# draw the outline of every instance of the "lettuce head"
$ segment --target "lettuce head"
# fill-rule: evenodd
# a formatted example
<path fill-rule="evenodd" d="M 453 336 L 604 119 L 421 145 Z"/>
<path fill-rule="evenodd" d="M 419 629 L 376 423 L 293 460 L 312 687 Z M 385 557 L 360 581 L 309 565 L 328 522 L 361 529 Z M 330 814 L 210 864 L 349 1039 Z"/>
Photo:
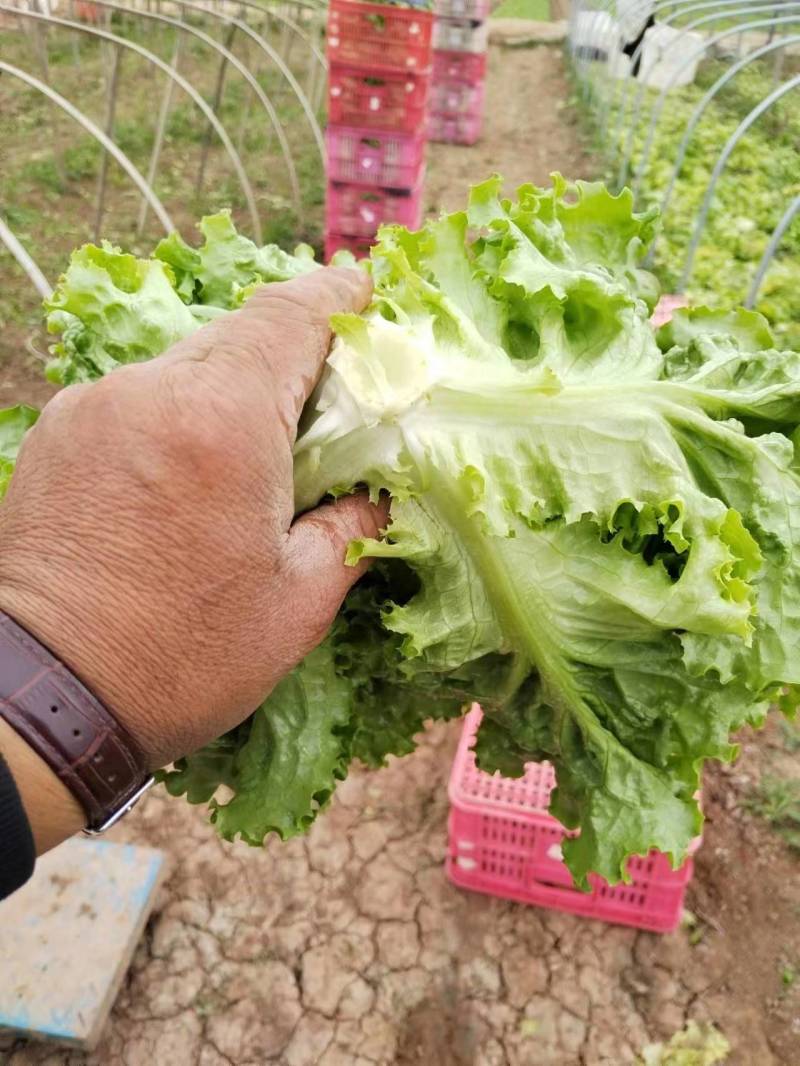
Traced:
<path fill-rule="evenodd" d="M 273 830 L 285 839 L 309 826 L 355 758 L 377 767 L 391 754 L 407 754 L 426 719 L 454 717 L 476 699 L 485 709 L 476 751 L 482 768 L 518 776 L 529 760 L 551 760 L 558 780 L 550 812 L 577 834 L 564 845 L 565 860 L 582 888 L 593 870 L 613 883 L 625 877 L 627 858 L 657 848 L 681 863 L 702 822 L 696 798 L 704 759 L 732 759 L 731 731 L 761 720 L 779 694 L 791 711 L 790 686 L 800 682 L 800 545 L 800 474 L 795 449 L 800 416 L 800 353 L 777 351 L 765 321 L 753 312 L 682 310 L 657 332 L 649 322 L 658 286 L 638 265 L 657 225 L 654 213 L 636 214 L 629 191 L 613 197 L 601 184 L 568 183 L 556 175 L 551 189 L 524 186 L 507 199 L 496 177 L 472 189 L 466 209 L 426 223 L 419 232 L 384 226 L 370 260 L 376 295 L 365 313 L 335 316 L 333 352 L 303 417 L 295 451 L 296 511 L 363 485 L 393 497 L 385 538 L 352 543 L 348 559 L 372 558 L 371 572 L 351 591 L 326 642 L 284 680 L 246 723 L 164 774 L 168 790 L 210 805 L 221 835 L 259 845 Z M 196 250 L 173 234 L 145 261 L 108 246 L 78 250 L 49 305 L 49 326 L 60 335 L 51 372 L 62 381 L 90 380 L 127 361 L 148 358 L 246 298 L 253 287 L 317 268 L 309 252 L 256 247 L 222 214 L 202 221 L 205 244 Z M 23 429 L 30 416 L 17 414 L 7 425 Z"/>

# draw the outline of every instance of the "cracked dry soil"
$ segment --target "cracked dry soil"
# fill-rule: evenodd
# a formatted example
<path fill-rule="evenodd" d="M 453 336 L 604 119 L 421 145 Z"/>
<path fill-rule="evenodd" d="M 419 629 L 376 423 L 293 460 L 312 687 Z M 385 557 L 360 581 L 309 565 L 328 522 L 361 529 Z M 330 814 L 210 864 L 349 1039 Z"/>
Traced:
<path fill-rule="evenodd" d="M 798 1066 L 800 1062 L 800 981 L 788 987 L 780 976 L 787 967 L 800 967 L 800 865 L 766 827 L 742 812 L 741 798 L 766 769 L 796 774 L 774 725 L 758 738 L 747 737 L 737 766 L 711 769 L 704 789 L 708 828 L 686 904 L 697 917 L 696 929 L 662 937 L 460 892 L 445 880 L 447 778 L 459 728 L 457 723 L 432 729 L 416 754 L 377 773 L 354 771 L 308 837 L 283 844 L 272 839 L 263 850 L 219 842 L 202 812 L 157 791 L 114 832 L 116 839 L 160 846 L 168 855 L 169 874 L 99 1048 L 90 1056 L 19 1042 L 0 1043 L 0 1060 L 9 1066 L 560 1066 L 619 1066 L 635 1062 L 642 1045 L 671 1036 L 689 1018 L 715 1021 L 733 1045 L 730 1066 Z M 430 208 L 459 205 L 466 184 L 498 169 L 511 181 L 544 180 L 551 169 L 589 173 L 589 163 L 568 111 L 552 107 L 568 95 L 559 51 L 544 48 L 491 54 L 487 132 L 472 150 L 438 146 L 431 153 L 428 190 Z"/>
<path fill-rule="evenodd" d="M 115 833 L 116 838 L 158 846 L 168 854 L 169 875 L 98 1050 L 89 1056 L 32 1045 L 6 1045 L 6 1066 L 495 1066 L 618 1066 L 636 1062 L 637 1052 L 652 1039 L 667 1038 L 691 1018 L 715 1021 L 733 1045 L 732 1066 L 798 1066 L 800 999 L 797 986 L 782 991 L 781 968 L 800 955 L 798 865 L 764 827 L 740 812 L 742 790 L 782 753 L 773 747 L 777 728 L 746 742 L 740 764 L 710 772 L 704 794 L 709 822 L 687 903 L 698 919 L 696 937 L 684 930 L 662 937 L 461 892 L 448 883 L 443 872 L 448 804 L 445 785 L 458 734 L 458 722 L 430 730 L 417 753 L 377 773 L 354 771 L 308 837 L 259 849 L 221 843 L 206 824 L 203 813 L 156 791 Z"/>

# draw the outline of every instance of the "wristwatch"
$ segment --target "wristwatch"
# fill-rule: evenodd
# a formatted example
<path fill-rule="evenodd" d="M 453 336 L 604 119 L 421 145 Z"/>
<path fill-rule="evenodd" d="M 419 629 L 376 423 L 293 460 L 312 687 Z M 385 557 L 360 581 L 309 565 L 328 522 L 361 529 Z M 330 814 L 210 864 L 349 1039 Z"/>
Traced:
<path fill-rule="evenodd" d="M 0 610 L 0 715 L 50 767 L 76 797 L 86 813 L 87 825 L 83 832 L 93 835 L 103 833 L 129 811 L 154 782 L 141 749 L 127 731 L 77 677 L 32 635 Z"/>

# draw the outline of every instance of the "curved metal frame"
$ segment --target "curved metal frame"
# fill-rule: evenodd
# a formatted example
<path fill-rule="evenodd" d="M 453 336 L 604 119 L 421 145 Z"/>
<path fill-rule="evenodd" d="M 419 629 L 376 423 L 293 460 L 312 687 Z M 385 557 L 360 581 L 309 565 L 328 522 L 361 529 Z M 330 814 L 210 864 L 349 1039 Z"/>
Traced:
<path fill-rule="evenodd" d="M 702 11 L 707 12 L 704 16 L 680 28 L 677 38 L 665 50 L 670 50 L 672 46 L 680 43 L 681 39 L 701 25 L 744 12 L 753 4 L 754 0 L 659 0 L 652 9 L 654 15 L 667 7 L 673 8 L 671 12 L 663 21 L 662 25 L 671 26 L 679 18 Z M 618 123 L 612 142 L 612 147 L 616 144 L 621 133 L 630 94 L 630 82 L 637 81 L 637 91 L 634 107 L 634 126 L 639 109 L 640 101 L 648 82 L 647 76 L 636 80 L 629 74 L 622 82 L 621 88 L 622 98 L 618 115 Z M 631 67 L 642 58 L 645 45 L 644 38 L 631 55 Z M 755 4 L 764 3 L 766 0 L 755 0 Z M 774 2 L 769 9 L 774 10 Z"/>
<path fill-rule="evenodd" d="M 90 135 L 94 137 L 126 172 L 147 199 L 166 233 L 171 232 L 175 227 L 166 210 L 150 185 L 123 151 L 90 119 L 69 101 L 39 79 L 25 71 L 0 60 L 0 71 L 18 78 L 47 97 L 80 124 Z"/>
<path fill-rule="evenodd" d="M 275 64 L 286 79 L 305 114 L 315 140 L 324 166 L 325 162 L 325 149 L 323 136 L 309 101 L 294 75 L 282 58 L 266 40 L 244 21 L 234 16 L 223 15 L 210 10 L 197 0 L 171 0 L 182 7 L 205 12 L 229 25 L 235 26 L 253 40 L 256 44 Z"/>
<path fill-rule="evenodd" d="M 237 5 L 240 9 L 251 9 L 262 14 L 266 13 L 291 29 L 308 47 L 313 57 L 324 74 L 327 70 L 327 62 L 324 55 L 310 35 L 295 22 L 277 9 L 272 9 L 269 5 L 263 6 L 250 0 L 238 0 Z M 321 5 L 308 5 L 307 9 L 317 15 L 325 11 L 325 7 Z"/>
<path fill-rule="evenodd" d="M 691 138 L 706 109 L 718 92 L 737 74 L 751 63 L 766 55 L 792 44 L 800 43 L 800 34 L 774 40 L 749 53 L 723 73 L 699 101 L 688 122 L 678 148 L 670 180 L 661 202 L 660 209 L 662 218 L 666 216 Z M 646 163 L 654 142 L 657 126 L 660 116 L 660 111 L 651 127 L 634 184 L 634 197 L 638 195 L 639 186 L 646 171 Z M 653 241 L 645 263 L 649 265 L 653 263 L 658 237 L 658 233 Z"/>
<path fill-rule="evenodd" d="M 236 69 L 245 79 L 259 100 L 267 114 L 278 139 L 279 144 L 288 173 L 292 197 L 298 216 L 302 219 L 302 210 L 299 184 L 292 154 L 284 131 L 270 99 L 251 71 L 227 48 L 205 32 L 181 20 L 152 12 L 130 8 L 113 0 L 92 0 L 97 6 L 168 24 L 203 41 Z"/>
<path fill-rule="evenodd" d="M 321 106 L 327 71 L 327 62 L 324 55 L 311 35 L 294 22 L 290 22 L 281 12 L 268 6 L 263 6 L 250 0 L 240 0 L 236 5 L 240 12 L 250 11 L 257 12 L 262 16 L 257 31 L 261 38 L 265 40 L 265 27 L 270 19 L 276 18 L 283 26 L 290 25 L 309 50 L 313 61 L 309 66 L 305 93 L 315 117 Z M 283 38 L 281 44 L 281 57 L 287 64 L 291 41 L 287 42 L 286 48 L 282 48 Z M 321 15 L 326 9 L 320 5 L 311 9 L 312 18 Z M 322 21 L 316 23 L 315 28 L 321 39 Z M 254 67 L 254 73 L 260 74 L 260 63 Z"/>
<path fill-rule="evenodd" d="M 240 157 L 223 125 L 203 98 L 191 84 L 159 57 L 138 44 L 107 31 L 94 28 L 81 23 L 11 7 L 5 4 L 0 4 L 0 11 L 50 24 L 60 25 L 100 39 L 106 40 L 135 52 L 161 70 L 177 83 L 201 110 L 221 140 L 232 162 L 246 199 L 256 241 L 261 244 L 262 232 L 254 194 Z"/>
<path fill-rule="evenodd" d="M 38 265 L 21 243 L 2 217 L 0 215 L 0 241 L 11 254 L 28 277 L 32 284 L 43 299 L 47 299 L 52 293 L 52 288 Z"/>
<path fill-rule="evenodd" d="M 775 228 L 767 245 L 754 275 L 745 303 L 746 308 L 753 308 L 770 264 L 779 246 L 781 240 L 796 216 L 800 215 L 800 195 L 799 193 L 789 205 L 781 219 Z"/>
<path fill-rule="evenodd" d="M 295 23 L 290 23 L 295 32 L 305 43 L 315 61 L 309 67 L 306 94 L 315 113 L 321 108 L 322 95 L 328 68 L 325 56 L 312 36 Z M 263 27 L 268 18 L 275 18 L 282 22 L 286 22 L 286 17 L 279 11 L 263 7 L 252 0 L 239 0 L 240 10 L 246 9 L 260 12 L 264 16 L 260 33 L 263 37 Z M 320 16 L 326 11 L 325 7 L 319 6 L 313 9 L 313 17 Z M 320 21 L 316 23 L 315 28 L 321 41 L 324 22 Z M 288 63 L 288 44 L 283 57 Z"/>
<path fill-rule="evenodd" d="M 695 50 L 687 55 L 673 74 L 670 84 L 674 84 L 678 74 L 712 47 L 727 37 L 741 34 L 755 28 L 788 22 L 800 22 L 800 18 L 776 18 L 772 18 L 743 23 L 734 27 L 729 27 L 713 35 Z M 620 186 L 624 181 L 633 151 L 635 133 L 638 123 L 647 83 L 644 78 L 639 85 L 634 103 L 633 113 L 629 126 L 627 141 L 618 170 L 617 181 Z M 774 11 L 775 3 L 762 3 L 735 9 L 744 17 Z M 685 29 L 687 33 L 702 24 L 731 16 L 716 14 L 689 24 Z M 782 5 L 783 9 L 789 8 L 796 9 L 800 14 L 800 2 L 789 2 Z M 679 43 L 680 34 L 665 50 L 669 50 Z M 667 93 L 664 89 L 661 96 Z"/>
<path fill-rule="evenodd" d="M 742 121 L 727 141 L 712 172 L 702 205 L 698 214 L 686 258 L 679 285 L 678 292 L 683 292 L 691 275 L 695 256 L 719 178 L 726 165 L 729 158 L 741 138 L 760 116 L 766 112 L 771 106 L 795 88 L 800 87 L 800 73 L 777 88 L 760 102 Z"/>
<path fill-rule="evenodd" d="M 669 93 L 675 86 L 675 82 L 685 68 L 695 60 L 699 60 L 708 49 L 726 36 L 739 34 L 744 30 L 763 28 L 773 29 L 777 25 L 800 25 L 800 0 L 796 2 L 785 3 L 785 7 L 798 9 L 798 15 L 781 18 L 766 19 L 744 24 L 743 28 L 736 27 L 725 31 L 721 31 L 693 53 L 689 54 L 677 68 L 672 77 L 664 87 L 653 107 L 651 121 L 641 160 L 634 179 L 633 192 L 637 195 L 643 167 L 646 163 L 658 123 L 666 103 Z M 703 100 L 703 106 L 728 80 L 751 60 L 766 51 L 771 51 L 798 37 L 774 39 L 751 54 L 738 61 L 718 80 Z M 630 158 L 626 158 L 625 165 L 630 164 Z"/>
<path fill-rule="evenodd" d="M 654 17 L 666 8 L 670 9 L 668 15 L 661 21 L 661 25 L 671 26 L 674 20 L 686 14 L 705 9 L 728 8 L 742 4 L 743 0 L 656 0 L 649 11 Z M 618 79 L 619 85 L 614 87 L 608 106 L 610 112 L 614 112 L 618 90 L 622 97 L 618 114 L 618 126 L 612 143 L 616 143 L 617 135 L 621 133 L 622 123 L 627 106 L 628 85 L 634 78 L 629 74 Z M 610 17 L 614 4 L 614 0 L 605 0 L 595 11 Z M 645 41 L 642 40 L 630 57 L 631 67 L 642 57 Z M 584 9 L 581 3 L 580 10 Z"/>

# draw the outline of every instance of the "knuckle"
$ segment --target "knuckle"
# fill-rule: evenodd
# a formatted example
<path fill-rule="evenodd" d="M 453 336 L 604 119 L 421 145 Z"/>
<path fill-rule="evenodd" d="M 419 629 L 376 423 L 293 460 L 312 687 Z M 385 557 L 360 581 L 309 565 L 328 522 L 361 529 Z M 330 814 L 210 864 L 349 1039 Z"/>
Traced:
<path fill-rule="evenodd" d="M 88 383 L 81 383 L 63 387 L 45 405 L 37 421 L 37 425 L 47 425 L 63 415 L 67 411 L 72 410 L 77 405 L 82 402 L 86 395 L 94 386 Z"/>

